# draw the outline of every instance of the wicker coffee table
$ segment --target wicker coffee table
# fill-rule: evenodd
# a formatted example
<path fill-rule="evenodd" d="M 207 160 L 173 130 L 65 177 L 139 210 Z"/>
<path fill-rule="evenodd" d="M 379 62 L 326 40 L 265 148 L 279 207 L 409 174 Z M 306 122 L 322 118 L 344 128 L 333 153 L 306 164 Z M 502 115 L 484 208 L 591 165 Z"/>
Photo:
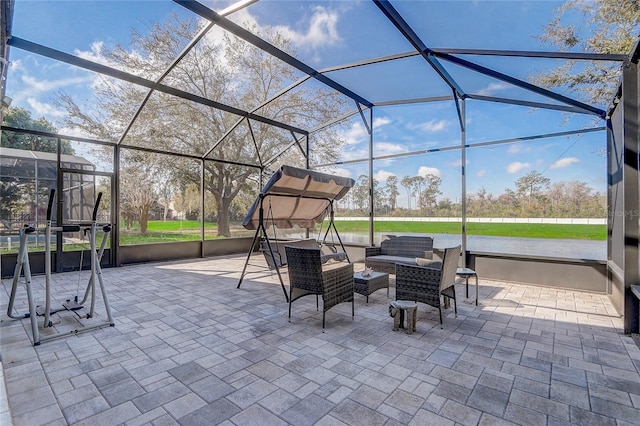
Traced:
<path fill-rule="evenodd" d="M 389 295 L 389 274 L 385 273 L 372 271 L 369 276 L 362 276 L 362 272 L 356 272 L 354 275 L 354 291 L 359 294 L 366 296 L 366 303 L 368 303 L 368 297 L 374 292 L 383 288 L 387 288 L 387 298 Z"/>

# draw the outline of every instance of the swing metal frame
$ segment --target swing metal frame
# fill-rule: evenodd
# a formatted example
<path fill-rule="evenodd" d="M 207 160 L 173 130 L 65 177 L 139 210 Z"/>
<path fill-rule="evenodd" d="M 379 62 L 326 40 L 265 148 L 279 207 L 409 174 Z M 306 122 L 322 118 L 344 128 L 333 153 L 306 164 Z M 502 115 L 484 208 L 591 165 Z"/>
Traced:
<path fill-rule="evenodd" d="M 327 202 L 327 206 L 325 210 L 328 210 L 329 224 L 322 240 L 319 244 L 321 246 L 325 244 L 329 232 L 333 230 L 344 253 L 348 262 L 350 262 L 348 255 L 335 225 L 333 200 L 327 197 L 316 197 L 305 195 L 281 194 L 259 194 L 259 216 L 258 225 L 251 244 L 237 287 L 239 289 L 246 274 L 248 264 L 257 242 L 262 238 L 266 242 L 269 254 L 274 261 L 274 266 L 280 283 L 287 302 L 289 302 L 290 298 L 283 281 L 279 263 L 275 261 L 275 253 L 272 247 L 270 238 L 269 238 L 265 224 L 264 205 L 264 199 L 267 197 L 281 197 L 303 199 L 323 200 Z M 281 240 L 274 239 L 276 245 Z M 272 224 L 274 232 L 275 237 L 275 224 Z M 322 225 L 320 231 L 322 230 Z"/>

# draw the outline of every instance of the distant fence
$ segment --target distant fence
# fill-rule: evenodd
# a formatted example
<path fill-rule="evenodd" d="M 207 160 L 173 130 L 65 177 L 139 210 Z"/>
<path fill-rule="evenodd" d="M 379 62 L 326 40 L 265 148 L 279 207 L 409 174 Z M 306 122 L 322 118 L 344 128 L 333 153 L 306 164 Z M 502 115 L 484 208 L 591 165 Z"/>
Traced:
<path fill-rule="evenodd" d="M 509 223 L 532 224 L 576 224 L 599 225 L 607 225 L 607 218 L 467 218 L 467 223 Z M 461 222 L 461 217 L 402 217 L 376 216 L 374 221 L 410 222 Z M 367 221 L 369 217 L 335 217 L 335 221 Z"/>

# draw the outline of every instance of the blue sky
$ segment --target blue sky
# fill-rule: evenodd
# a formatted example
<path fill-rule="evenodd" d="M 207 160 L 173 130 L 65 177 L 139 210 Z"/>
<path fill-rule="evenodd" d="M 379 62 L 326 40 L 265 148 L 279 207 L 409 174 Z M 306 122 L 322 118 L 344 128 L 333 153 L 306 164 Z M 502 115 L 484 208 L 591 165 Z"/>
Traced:
<path fill-rule="evenodd" d="M 298 58 L 317 69 L 413 50 L 409 44 L 370 1 L 281 1 L 261 0 L 230 17 L 238 22 L 254 22 L 258 27 L 273 26 L 289 36 Z M 189 11 L 171 1 L 42 1 L 16 0 L 13 28 L 14 35 L 66 52 L 102 62 L 101 47 L 120 43 L 127 45 L 132 27 L 143 33 L 175 13 L 183 17 L 194 17 Z M 521 50 L 556 50 L 536 39 L 562 2 L 552 1 L 477 1 L 391 1 L 396 8 L 413 27 L 428 47 Z M 471 194 L 483 187 L 495 195 L 514 187 L 514 180 L 535 169 L 553 180 L 582 180 L 601 193 L 606 189 L 606 163 L 602 152 L 606 136 L 603 131 L 575 136 L 554 138 L 469 149 L 467 153 L 467 189 Z M 455 106 L 451 101 L 404 106 L 382 107 L 374 109 L 374 155 L 385 155 L 447 147 L 461 143 L 461 136 Z M 63 113 L 55 108 L 53 101 L 56 93 L 62 90 L 84 105 L 91 105 L 94 74 L 13 48 L 6 93 L 13 98 L 13 105 L 29 109 L 34 117 L 43 116 L 54 123 L 59 123 Z M 591 116 L 533 109 L 525 107 L 467 100 L 467 144 L 552 133 L 604 125 Z M 392 63 L 329 73 L 330 77 L 373 102 L 451 94 L 449 89 L 421 57 L 414 57 Z M 434 173 L 442 178 L 444 194 L 453 200 L 459 198 L 461 165 L 459 152 L 433 153 L 376 162 L 374 171 L 379 181 L 394 173 L 399 177 L 424 173 Z M 552 103 L 556 102 L 443 62 L 449 73 L 470 93 Z M 466 56 L 467 59 L 524 80 L 532 73 L 542 71 L 560 63 L 552 60 Z M 353 160 L 367 155 L 368 138 L 360 117 L 355 115 L 348 123 L 342 160 Z M 368 163 L 339 166 L 338 172 L 356 177 L 368 173 Z M 231 2 L 202 2 L 219 11 Z M 63 133 L 74 134 L 75 129 L 62 129 Z"/>

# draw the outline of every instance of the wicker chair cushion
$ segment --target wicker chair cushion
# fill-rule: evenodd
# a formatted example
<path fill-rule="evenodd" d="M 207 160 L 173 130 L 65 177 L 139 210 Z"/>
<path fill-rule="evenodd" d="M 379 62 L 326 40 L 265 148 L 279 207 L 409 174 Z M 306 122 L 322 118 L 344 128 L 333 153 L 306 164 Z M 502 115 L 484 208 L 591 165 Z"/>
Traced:
<path fill-rule="evenodd" d="M 438 269 L 442 269 L 442 261 L 438 260 L 434 260 L 422 258 L 417 257 L 419 258 L 415 258 L 415 263 L 419 266 L 433 268 Z"/>
<path fill-rule="evenodd" d="M 322 265 L 322 272 L 329 271 L 341 268 L 349 263 L 343 262 L 328 262 Z"/>

